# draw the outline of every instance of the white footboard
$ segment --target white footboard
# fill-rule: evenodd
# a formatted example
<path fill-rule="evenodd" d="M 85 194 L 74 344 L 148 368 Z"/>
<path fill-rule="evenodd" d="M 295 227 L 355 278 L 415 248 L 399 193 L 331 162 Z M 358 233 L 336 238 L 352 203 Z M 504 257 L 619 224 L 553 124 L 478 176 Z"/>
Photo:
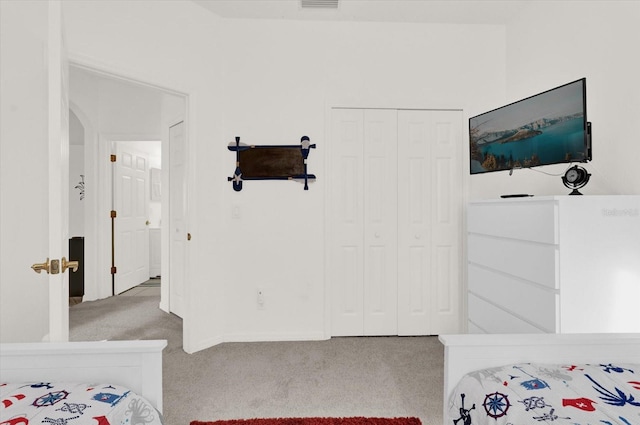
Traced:
<path fill-rule="evenodd" d="M 167 345 L 166 340 L 132 341 L 69 342 L 65 343 L 22 343 L 0 344 L 0 381 L 6 382 L 53 381 L 64 382 L 111 383 L 125 386 L 146 398 L 161 412 L 163 407 L 162 390 L 162 351 Z"/>
<path fill-rule="evenodd" d="M 443 415 L 447 416 L 449 397 L 458 381 L 466 374 L 476 370 L 516 363 L 562 363 L 566 362 L 583 363 L 640 363 L 640 333 L 627 334 L 484 334 L 442 335 L 438 338 L 445 345 L 444 376 L 444 398 Z"/>

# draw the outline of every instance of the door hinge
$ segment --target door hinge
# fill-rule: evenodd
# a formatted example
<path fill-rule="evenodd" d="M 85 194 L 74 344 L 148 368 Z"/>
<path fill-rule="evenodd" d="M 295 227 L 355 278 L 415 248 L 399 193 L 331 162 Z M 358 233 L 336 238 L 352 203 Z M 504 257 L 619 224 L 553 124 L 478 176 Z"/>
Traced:
<path fill-rule="evenodd" d="M 112 218 L 116 218 L 117 216 L 117 212 L 115 210 L 111 210 L 110 213 L 110 217 Z"/>
<path fill-rule="evenodd" d="M 110 162 L 116 162 L 116 156 L 115 154 L 111 154 L 110 157 Z"/>
<path fill-rule="evenodd" d="M 111 274 L 113 275 L 117 273 L 117 267 L 113 266 L 112 265 L 110 272 L 111 270 Z"/>

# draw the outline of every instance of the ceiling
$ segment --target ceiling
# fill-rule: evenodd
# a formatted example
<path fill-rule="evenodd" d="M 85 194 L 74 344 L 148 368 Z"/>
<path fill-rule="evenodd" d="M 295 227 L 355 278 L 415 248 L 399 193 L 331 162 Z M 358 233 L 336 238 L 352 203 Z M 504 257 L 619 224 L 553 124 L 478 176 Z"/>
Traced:
<path fill-rule="evenodd" d="M 331 0 L 191 0 L 220 17 L 239 19 L 275 19 L 329 21 L 393 22 L 410 23 L 485 24 L 497 25 L 506 24 L 532 0 Z M 319 7 L 302 8 L 302 1 L 309 1 L 313 3 L 338 3 L 337 8 Z"/>

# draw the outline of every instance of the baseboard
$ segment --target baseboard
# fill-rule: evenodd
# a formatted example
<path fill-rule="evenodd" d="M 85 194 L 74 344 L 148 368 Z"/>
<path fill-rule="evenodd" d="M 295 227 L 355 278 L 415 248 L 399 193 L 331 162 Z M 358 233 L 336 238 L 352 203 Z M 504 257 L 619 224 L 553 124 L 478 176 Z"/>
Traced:
<path fill-rule="evenodd" d="M 249 334 L 228 334 L 224 336 L 224 342 L 262 342 L 285 341 L 317 341 L 330 339 L 326 337 L 324 332 L 312 332 L 310 333 L 271 333 Z"/>

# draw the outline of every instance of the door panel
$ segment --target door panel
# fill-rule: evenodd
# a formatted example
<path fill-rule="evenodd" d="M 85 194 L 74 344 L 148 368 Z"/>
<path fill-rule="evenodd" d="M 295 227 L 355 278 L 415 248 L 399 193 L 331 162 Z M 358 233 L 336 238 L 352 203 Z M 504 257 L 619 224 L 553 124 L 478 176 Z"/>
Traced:
<path fill-rule="evenodd" d="M 333 229 L 331 246 L 330 273 L 332 300 L 332 336 L 362 335 L 364 322 L 363 309 L 364 288 L 363 283 L 363 202 L 363 131 L 364 113 L 360 110 L 334 110 L 332 117 L 332 161 L 333 165 L 332 186 L 333 199 L 331 216 Z"/>
<path fill-rule="evenodd" d="M 398 116 L 399 179 L 401 183 L 398 189 L 398 202 L 399 214 L 408 220 L 400 220 L 398 228 L 399 244 L 399 281 L 409 281 L 408 285 L 399 285 L 399 330 L 401 335 L 435 334 L 459 331 L 460 283 L 459 267 L 461 227 L 461 173 L 460 148 L 462 117 L 459 111 L 400 111 Z"/>
<path fill-rule="evenodd" d="M 56 259 L 69 258 L 69 93 L 69 68 L 62 26 L 62 10 L 60 1 L 53 1 L 49 6 L 49 38 L 48 42 L 49 80 L 49 93 L 48 97 L 49 107 L 49 249 L 51 257 Z M 62 342 L 68 341 L 69 335 L 69 275 L 72 271 L 65 272 L 61 265 L 61 274 L 49 274 L 49 341 Z"/>
<path fill-rule="evenodd" d="M 405 219 L 399 221 L 398 231 L 399 245 L 398 257 L 400 274 L 399 279 L 402 283 L 398 288 L 399 330 L 401 335 L 413 335 L 428 334 L 430 330 L 430 304 L 431 238 L 431 156 L 430 125 L 427 111 L 400 111 L 398 117 L 398 146 L 399 168 L 398 207 L 400 216 Z"/>
<path fill-rule="evenodd" d="M 397 155 L 397 112 L 393 110 L 364 110 L 364 134 L 363 145 L 364 167 L 364 219 L 363 228 L 365 256 L 364 266 L 364 335 L 397 335 L 397 329 Z"/>
<path fill-rule="evenodd" d="M 396 110 L 359 110 L 335 109 L 332 116 L 334 174 L 332 182 L 333 204 L 332 261 L 335 266 L 331 268 L 332 294 L 332 335 L 393 335 L 397 333 L 397 314 L 396 289 L 397 283 L 396 234 L 397 218 L 395 205 L 396 201 Z"/>
<path fill-rule="evenodd" d="M 460 331 L 460 298 L 461 276 L 460 269 L 462 218 L 462 200 L 460 195 L 462 184 L 461 150 L 462 112 L 456 111 L 433 111 L 431 115 L 435 133 L 435 142 L 433 155 L 436 159 L 436 171 L 432 191 L 435 195 L 434 202 L 435 207 L 434 212 L 436 219 L 432 225 L 433 233 L 432 245 L 435 251 L 434 256 L 435 267 L 432 272 L 433 289 L 435 290 L 432 306 L 432 334 L 455 333 Z"/>
<path fill-rule="evenodd" d="M 169 167 L 170 202 L 169 211 L 170 231 L 169 244 L 169 278 L 167 283 L 169 286 L 169 310 L 180 317 L 184 316 L 184 284 L 186 276 L 186 245 L 187 241 L 186 222 L 186 163 L 184 121 L 169 127 L 169 148 L 170 152 Z"/>
<path fill-rule="evenodd" d="M 63 43 L 60 1 L 45 2 L 0 2 L 0 91 L 0 196 L 0 342 L 66 341 L 68 337 L 68 274 L 35 274 L 30 265 L 43 262 L 48 258 L 59 261 L 62 256 L 68 256 L 68 114 L 67 87 L 68 70 Z"/>

